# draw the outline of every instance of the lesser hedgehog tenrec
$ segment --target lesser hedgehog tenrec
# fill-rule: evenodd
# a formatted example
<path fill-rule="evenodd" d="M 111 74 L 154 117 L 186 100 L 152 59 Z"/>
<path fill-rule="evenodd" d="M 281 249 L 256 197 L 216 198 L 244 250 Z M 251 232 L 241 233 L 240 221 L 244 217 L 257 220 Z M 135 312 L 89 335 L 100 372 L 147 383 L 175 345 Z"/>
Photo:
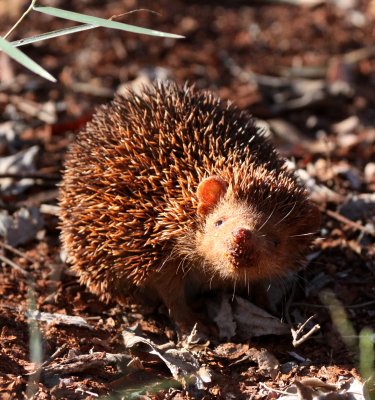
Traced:
<path fill-rule="evenodd" d="M 159 84 L 146 89 L 140 94 L 130 93 L 125 97 L 117 96 L 110 104 L 100 107 L 87 127 L 79 134 L 68 152 L 60 194 L 62 241 L 70 262 L 84 284 L 103 299 L 121 301 L 134 290 L 153 293 L 161 299 L 169 309 L 172 317 L 180 326 L 190 326 L 197 318 L 186 304 L 186 288 L 193 283 L 203 288 L 245 286 L 255 281 L 278 277 L 301 262 L 319 222 L 319 214 L 316 207 L 308 200 L 306 192 L 262 133 L 255 125 L 251 117 L 230 104 L 221 101 L 211 93 L 197 91 L 191 87 L 180 88 L 173 84 Z"/>

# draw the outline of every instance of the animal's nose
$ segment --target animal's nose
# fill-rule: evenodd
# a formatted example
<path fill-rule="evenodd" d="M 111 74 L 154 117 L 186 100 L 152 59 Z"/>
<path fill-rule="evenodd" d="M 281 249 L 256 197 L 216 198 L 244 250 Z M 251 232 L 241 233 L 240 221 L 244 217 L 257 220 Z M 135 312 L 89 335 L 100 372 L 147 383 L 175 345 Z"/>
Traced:
<path fill-rule="evenodd" d="M 253 231 L 247 228 L 240 227 L 232 230 L 230 239 L 227 243 L 227 250 L 226 255 L 230 261 L 231 265 L 235 268 L 249 268 L 257 264 L 257 260 L 259 253 L 256 247 L 256 236 Z"/>
<path fill-rule="evenodd" d="M 253 236 L 254 238 L 253 232 L 249 229 L 241 227 L 237 228 L 232 231 L 232 235 L 234 240 L 237 244 L 244 244 L 248 245 L 252 243 L 253 241 Z"/>

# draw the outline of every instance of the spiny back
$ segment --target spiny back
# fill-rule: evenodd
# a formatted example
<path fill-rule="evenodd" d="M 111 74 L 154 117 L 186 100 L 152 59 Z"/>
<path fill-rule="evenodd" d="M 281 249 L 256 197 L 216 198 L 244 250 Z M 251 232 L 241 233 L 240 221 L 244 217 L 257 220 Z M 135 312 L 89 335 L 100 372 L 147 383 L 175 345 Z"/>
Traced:
<path fill-rule="evenodd" d="M 252 119 L 232 105 L 221 101 L 212 94 L 197 91 L 192 87 L 179 88 L 174 84 L 160 84 L 144 90 L 140 95 L 130 91 L 126 97 L 118 96 L 108 105 L 100 107 L 93 119 L 78 136 L 68 152 L 61 192 L 62 240 L 70 260 L 83 282 L 104 298 L 111 298 L 114 292 L 121 294 L 125 287 L 142 286 L 160 266 L 171 251 L 176 240 L 180 242 L 184 235 L 201 227 L 202 221 L 197 215 L 196 191 L 201 179 L 211 175 L 219 175 L 231 184 L 233 195 L 263 208 L 286 207 L 297 200 L 304 203 L 305 193 L 293 176 L 285 170 L 284 162 L 254 124 Z M 265 200 L 271 196 L 271 204 Z"/>

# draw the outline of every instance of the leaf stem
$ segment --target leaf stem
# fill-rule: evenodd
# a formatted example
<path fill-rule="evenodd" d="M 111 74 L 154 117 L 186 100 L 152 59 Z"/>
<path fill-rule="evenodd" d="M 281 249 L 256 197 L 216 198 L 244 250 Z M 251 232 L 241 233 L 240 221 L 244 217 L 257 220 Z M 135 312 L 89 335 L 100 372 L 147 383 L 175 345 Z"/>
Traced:
<path fill-rule="evenodd" d="M 31 2 L 28 8 L 14 25 L 3 37 L 5 39 L 12 33 L 21 22 L 33 8 L 37 0 L 31 0 Z"/>

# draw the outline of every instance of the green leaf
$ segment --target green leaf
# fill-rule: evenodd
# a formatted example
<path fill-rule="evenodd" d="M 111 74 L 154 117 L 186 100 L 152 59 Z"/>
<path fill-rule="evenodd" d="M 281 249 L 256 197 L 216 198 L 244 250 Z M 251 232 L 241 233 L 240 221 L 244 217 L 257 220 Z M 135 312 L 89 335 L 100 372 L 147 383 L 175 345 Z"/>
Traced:
<path fill-rule="evenodd" d="M 45 40 L 51 39 L 57 37 L 79 32 L 87 30 L 99 28 L 98 27 L 90 24 L 83 24 L 72 27 L 65 28 L 45 33 L 25 38 L 10 42 L 13 47 L 18 47 L 34 43 Z"/>
<path fill-rule="evenodd" d="M 0 49 L 2 50 L 12 58 L 30 70 L 44 78 L 53 82 L 56 82 L 56 80 L 53 76 L 34 61 L 20 50 L 14 47 L 6 40 L 0 37 Z"/>
<path fill-rule="evenodd" d="M 117 29 L 135 33 L 148 35 L 161 37 L 176 38 L 183 38 L 183 36 L 139 27 L 114 21 L 73 12 L 52 7 L 33 7 L 34 10 L 43 13 L 57 17 L 74 21 L 113 29 Z"/>

